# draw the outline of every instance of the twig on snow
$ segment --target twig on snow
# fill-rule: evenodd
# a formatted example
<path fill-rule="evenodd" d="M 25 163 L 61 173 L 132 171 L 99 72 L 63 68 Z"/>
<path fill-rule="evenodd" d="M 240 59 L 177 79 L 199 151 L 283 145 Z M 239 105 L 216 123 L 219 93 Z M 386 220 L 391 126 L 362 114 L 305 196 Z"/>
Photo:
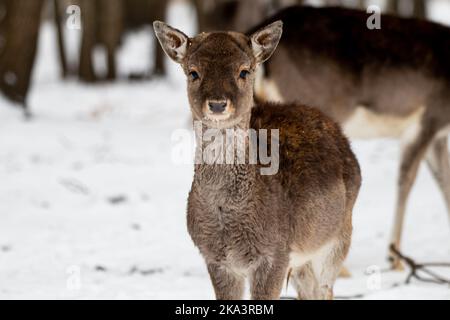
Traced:
<path fill-rule="evenodd" d="M 418 263 L 411 258 L 404 255 L 392 245 L 391 245 L 390 249 L 394 254 L 410 268 L 410 272 L 405 281 L 405 284 L 409 284 L 413 278 L 423 282 L 439 284 L 445 284 L 450 285 L 450 279 L 444 277 L 431 270 L 430 271 L 430 267 L 445 267 L 450 268 L 450 263 Z M 429 276 L 425 277 L 419 274 L 421 272 Z"/>

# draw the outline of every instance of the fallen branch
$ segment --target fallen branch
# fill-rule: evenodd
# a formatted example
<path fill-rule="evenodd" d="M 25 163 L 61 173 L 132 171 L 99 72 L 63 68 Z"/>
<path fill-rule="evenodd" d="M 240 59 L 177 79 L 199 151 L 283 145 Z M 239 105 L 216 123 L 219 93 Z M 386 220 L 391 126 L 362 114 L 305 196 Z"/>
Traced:
<path fill-rule="evenodd" d="M 450 279 L 444 277 L 429 269 L 431 267 L 445 267 L 450 268 L 450 263 L 417 263 L 411 258 L 404 255 L 391 244 L 390 250 L 402 261 L 410 268 L 410 272 L 405 281 L 405 284 L 409 284 L 413 278 L 420 281 L 425 282 L 439 284 L 445 284 L 450 285 Z M 421 272 L 429 276 L 428 277 L 424 277 L 418 273 Z"/>

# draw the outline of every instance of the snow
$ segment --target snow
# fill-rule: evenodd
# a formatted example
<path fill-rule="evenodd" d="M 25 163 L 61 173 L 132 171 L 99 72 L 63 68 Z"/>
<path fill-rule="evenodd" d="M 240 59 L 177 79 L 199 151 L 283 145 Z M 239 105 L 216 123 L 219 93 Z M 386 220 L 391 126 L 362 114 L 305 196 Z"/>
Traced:
<path fill-rule="evenodd" d="M 30 100 L 34 119 L 29 121 L 24 120 L 19 109 L 1 98 L 0 105 L 0 299 L 105 299 L 210 299 L 214 297 L 205 266 L 186 229 L 185 207 L 193 172 L 192 165 L 180 165 L 172 161 L 172 134 L 176 129 L 188 129 L 189 113 L 183 76 L 180 68 L 170 63 L 170 78 L 141 83 L 118 82 L 113 84 L 83 85 L 73 81 L 59 82 L 54 30 L 46 24 L 40 42 L 39 53 Z M 346 264 L 352 273 L 352 278 L 338 280 L 335 290 L 338 298 L 364 294 L 364 299 L 450 299 L 449 287 L 415 282 L 407 286 L 402 284 L 407 272 L 376 272 L 388 267 L 386 256 L 394 208 L 399 150 L 399 142 L 392 140 L 354 141 L 353 147 L 361 163 L 364 182 L 354 213 L 354 234 L 352 248 Z M 404 252 L 421 262 L 450 261 L 450 236 L 448 219 L 443 200 L 428 170 L 425 166 L 420 171 L 408 208 L 403 245 Z M 128 70 L 136 71 L 137 66 L 126 59 L 130 54 L 134 61 L 148 58 L 149 32 L 144 30 L 132 37 L 121 52 L 120 63 L 122 75 Z M 178 4 L 171 11 L 168 21 L 190 34 L 195 31 L 189 22 L 193 10 Z M 295 292 L 290 287 L 282 296 L 293 297 Z M 450 278 L 450 271 L 443 269 L 441 273 Z"/>

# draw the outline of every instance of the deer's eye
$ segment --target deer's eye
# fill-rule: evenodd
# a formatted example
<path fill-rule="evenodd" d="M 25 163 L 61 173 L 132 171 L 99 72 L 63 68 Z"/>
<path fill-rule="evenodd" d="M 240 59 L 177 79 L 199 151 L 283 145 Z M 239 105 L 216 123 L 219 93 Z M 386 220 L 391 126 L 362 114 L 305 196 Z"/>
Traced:
<path fill-rule="evenodd" d="M 191 71 L 189 74 L 190 78 L 194 81 L 199 79 L 200 78 L 198 73 L 195 71 Z"/>
<path fill-rule="evenodd" d="M 240 78 L 242 79 L 246 79 L 247 77 L 250 73 L 248 70 L 242 70 L 239 75 Z"/>

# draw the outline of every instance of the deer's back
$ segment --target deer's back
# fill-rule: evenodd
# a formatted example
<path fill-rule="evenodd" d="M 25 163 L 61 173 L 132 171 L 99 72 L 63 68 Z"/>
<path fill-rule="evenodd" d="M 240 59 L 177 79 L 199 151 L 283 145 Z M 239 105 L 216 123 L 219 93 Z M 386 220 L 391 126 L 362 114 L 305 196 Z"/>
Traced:
<path fill-rule="evenodd" d="M 348 141 L 342 132 L 338 124 L 317 109 L 294 103 L 290 104 L 264 103 L 255 107 L 252 112 L 251 127 L 256 130 L 263 129 L 279 129 L 280 161 L 279 173 L 274 176 L 287 190 L 293 187 L 312 187 L 306 184 L 316 184 L 321 187 L 334 184 L 336 180 L 341 179 L 348 167 L 357 163 Z"/>
<path fill-rule="evenodd" d="M 334 7 L 328 8 L 318 8 L 298 6 L 286 9 L 269 19 L 274 21 L 282 20 L 284 24 L 284 32 L 280 43 L 280 47 L 288 47 L 294 58 L 300 57 L 304 51 L 313 52 L 315 57 L 322 57 L 336 61 L 353 72 L 362 72 L 366 66 L 393 67 L 405 67 L 423 71 L 432 75 L 445 78 L 450 82 L 450 28 L 432 22 L 409 18 L 402 18 L 389 15 L 381 15 L 381 30 L 370 30 L 366 25 L 369 15 L 362 11 Z"/>
<path fill-rule="evenodd" d="M 337 124 L 319 110 L 298 104 L 284 104 L 264 103 L 253 108 L 251 124 L 253 129 L 279 129 L 279 171 L 277 175 L 265 177 L 269 184 L 280 184 L 288 208 L 295 208 L 290 212 L 294 237 L 293 242 L 301 244 L 312 243 L 322 243 L 327 237 L 332 238 L 349 218 L 348 207 L 352 207 L 357 196 L 361 182 L 360 169 L 356 158 L 351 149 L 348 141 Z"/>

